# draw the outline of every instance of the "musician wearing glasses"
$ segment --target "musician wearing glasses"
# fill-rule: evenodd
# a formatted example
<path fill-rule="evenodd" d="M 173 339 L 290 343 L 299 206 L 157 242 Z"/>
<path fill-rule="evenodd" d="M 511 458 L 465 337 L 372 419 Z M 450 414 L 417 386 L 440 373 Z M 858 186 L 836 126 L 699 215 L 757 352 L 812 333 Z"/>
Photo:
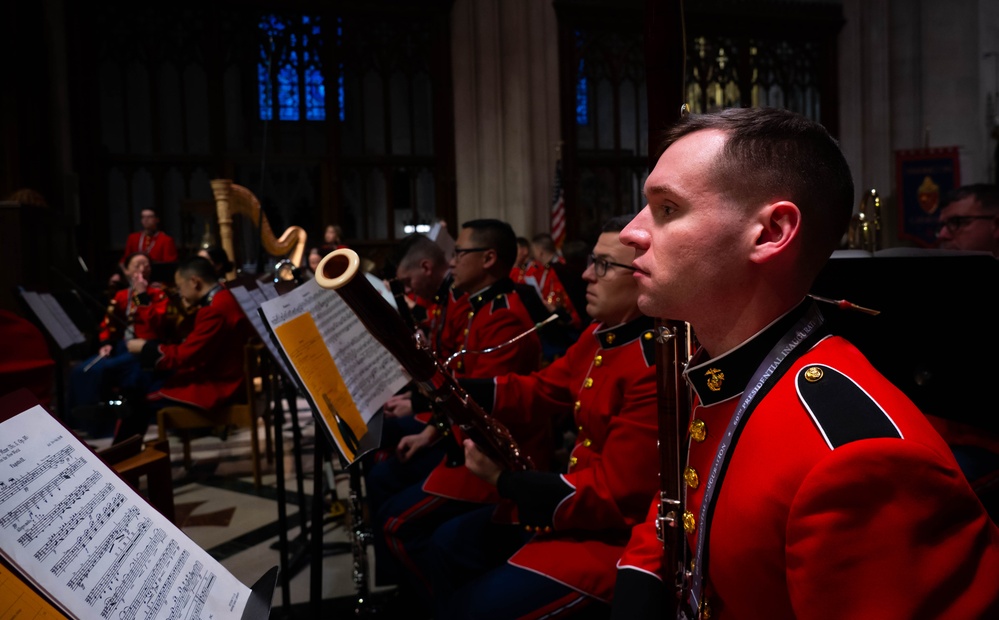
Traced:
<path fill-rule="evenodd" d="M 562 610 L 561 615 L 608 613 L 615 577 L 615 566 L 632 527 L 641 521 L 657 485 L 655 349 L 651 319 L 640 314 L 631 264 L 635 251 L 621 244 L 617 236 L 631 216 L 620 216 L 605 223 L 583 275 L 586 284 L 586 310 L 595 320 L 561 358 L 532 375 L 503 375 L 491 380 L 461 381 L 464 388 L 492 414 L 503 417 L 528 416 L 549 422 L 568 416 L 576 432 L 567 471 L 504 471 L 469 440 L 465 441 L 466 466 L 517 506 L 518 522 L 514 525 L 496 523 L 490 510 L 482 509 L 460 516 L 439 528 L 432 540 L 437 618 L 504 618 L 541 617 L 543 610 Z"/>
<path fill-rule="evenodd" d="M 438 359 L 444 360 L 461 348 L 469 310 L 468 295 L 453 288 L 450 266 L 443 249 L 426 235 L 415 233 L 404 238 L 395 251 L 396 281 L 401 284 L 406 295 L 414 295 L 417 303 L 427 311 L 424 318 L 418 323 Z M 376 461 L 365 469 L 366 499 L 370 513 L 376 516 L 388 498 L 415 483 L 423 481 L 445 455 L 446 441 L 432 441 L 437 438 L 428 431 L 428 442 L 402 460 L 397 457 L 396 450 L 402 438 L 426 430 L 432 411 L 431 403 L 417 391 L 410 388 L 391 397 L 383 407 L 385 417 L 382 433 L 382 449 L 369 460 Z M 398 580 L 393 561 L 382 556 L 385 549 L 379 542 L 375 546 L 378 556 L 375 566 L 375 577 L 378 584 L 394 583 Z M 380 539 L 380 532 L 375 531 L 376 539 Z"/>
<path fill-rule="evenodd" d="M 986 184 L 975 184 L 961 187 L 951 192 L 945 199 L 945 206 L 940 210 L 937 237 L 940 249 L 990 252 L 999 259 L 999 186 Z"/>
<path fill-rule="evenodd" d="M 532 329 L 534 325 L 509 276 L 516 254 L 516 237 L 509 224 L 494 219 L 481 219 L 464 223 L 455 242 L 454 255 L 450 263 L 453 289 L 468 294 L 469 306 L 463 320 L 464 353 L 455 357 L 450 367 L 457 377 L 485 378 L 512 372 L 526 374 L 538 368 L 541 355 L 539 336 Z M 449 467 L 443 457 L 426 479 L 414 484 L 387 500 L 375 517 L 375 525 L 383 534 L 375 537 L 376 565 L 390 563 L 399 575 L 400 589 L 408 604 L 430 606 L 429 577 L 425 569 L 425 549 L 432 533 L 441 522 L 478 507 L 497 504 L 500 498 L 495 488 L 476 477 L 462 465 Z M 523 451 L 541 468 L 547 467 L 551 451 L 550 425 L 532 418 L 496 418 L 508 428 Z M 438 425 L 430 424 L 423 432 L 403 437 L 395 452 L 403 463 L 414 458 L 420 451 L 436 442 L 440 435 Z M 458 429 L 449 429 L 459 437 Z M 382 568 L 379 574 L 390 573 Z"/>
<path fill-rule="evenodd" d="M 699 345 L 683 373 L 694 394 L 682 465 L 661 475 L 681 479 L 680 512 L 662 527 L 667 540 L 677 531 L 681 561 L 663 567 L 664 546 L 656 537 L 655 504 L 620 561 L 612 618 L 625 619 L 675 615 L 678 600 L 685 617 L 785 619 L 904 618 L 999 618 L 999 532 L 962 473 L 949 448 L 914 404 L 846 340 L 830 333 L 817 305 L 805 295 L 846 229 L 853 210 L 854 189 L 849 168 L 837 144 L 821 126 L 785 109 L 745 108 L 684 117 L 665 132 L 665 149 L 645 184 L 647 205 L 621 233 L 622 242 L 634 248 L 639 307 L 644 314 L 690 323 Z"/>

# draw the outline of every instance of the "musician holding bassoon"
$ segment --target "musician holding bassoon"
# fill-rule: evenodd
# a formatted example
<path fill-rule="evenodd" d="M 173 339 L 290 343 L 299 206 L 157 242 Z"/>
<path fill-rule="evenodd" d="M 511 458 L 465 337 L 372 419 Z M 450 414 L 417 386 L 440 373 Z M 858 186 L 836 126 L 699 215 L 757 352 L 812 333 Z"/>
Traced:
<path fill-rule="evenodd" d="M 577 431 L 567 471 L 507 471 L 490 459 L 470 439 L 465 442 L 466 467 L 498 488 L 499 494 L 517 504 L 518 524 L 496 524 L 489 509 L 480 509 L 456 518 L 439 527 L 432 540 L 437 618 L 509 618 L 540 617 L 543 610 L 563 610 L 557 616 L 608 613 L 615 577 L 615 567 L 632 527 L 644 519 L 647 503 L 657 487 L 655 344 L 652 319 L 640 314 L 637 304 L 638 291 L 630 266 L 635 251 L 619 242 L 618 234 L 632 216 L 616 216 L 605 223 L 582 276 L 586 282 L 586 312 L 595 320 L 565 354 L 543 369 L 528 376 L 508 374 L 488 380 L 460 380 L 463 387 L 494 416 L 528 415 L 554 423 L 555 418 L 567 416 Z"/>
<path fill-rule="evenodd" d="M 531 331 L 534 325 L 518 296 L 509 275 L 516 252 L 515 234 L 509 224 L 493 219 L 466 221 L 458 235 L 451 265 L 454 289 L 469 294 L 470 307 L 465 315 L 464 351 L 450 364 L 456 377 L 489 378 L 510 372 L 525 374 L 539 368 L 541 350 L 538 334 Z M 494 487 L 477 478 L 462 465 L 449 467 L 445 457 L 426 478 L 390 498 L 375 517 L 375 524 L 384 534 L 375 538 L 376 562 L 393 562 L 400 568 L 400 592 L 412 594 L 411 605 L 430 604 L 429 579 L 425 569 L 424 551 L 432 533 L 440 523 L 484 504 L 496 504 L 500 499 Z M 547 467 L 551 451 L 550 427 L 535 420 L 496 418 L 508 428 L 523 452 L 539 468 Z M 424 432 L 403 438 L 397 451 L 402 460 L 410 460 L 422 447 L 433 444 L 438 427 L 430 424 Z"/>
<path fill-rule="evenodd" d="M 450 266 L 443 249 L 426 235 L 414 232 L 400 242 L 395 252 L 396 286 L 401 285 L 402 293 L 415 295 L 426 310 L 425 320 L 418 322 L 414 316 L 410 329 L 421 329 L 430 349 L 440 360 L 445 360 L 462 347 L 469 308 L 468 295 L 453 288 Z M 424 431 L 432 409 L 431 403 L 410 385 L 406 390 L 391 397 L 383 408 L 382 449 L 365 458 L 365 486 L 368 509 L 375 515 L 387 499 L 410 485 L 425 479 L 445 454 L 446 441 L 425 446 L 414 458 L 401 462 L 394 453 L 399 441 L 405 436 Z M 395 582 L 388 561 L 376 562 L 376 583 Z M 405 304 L 407 300 L 397 298 L 397 304 Z"/>
<path fill-rule="evenodd" d="M 663 549 L 654 532 L 659 499 L 620 559 L 613 618 L 671 617 L 678 608 L 683 617 L 786 619 L 901 618 L 999 618 L 999 535 L 946 445 L 921 412 L 847 340 L 829 333 L 817 306 L 805 295 L 847 228 L 855 199 L 851 173 L 839 147 L 822 126 L 780 109 L 731 109 L 708 114 L 685 116 L 667 131 L 663 151 L 644 188 L 648 204 L 620 235 L 634 249 L 639 308 L 647 315 L 689 323 L 700 345 L 683 372 L 695 395 L 683 472 L 662 471 L 662 476 L 683 475 L 682 517 L 663 521 L 664 530 L 683 526 L 690 556 L 678 566 L 663 566 Z"/>

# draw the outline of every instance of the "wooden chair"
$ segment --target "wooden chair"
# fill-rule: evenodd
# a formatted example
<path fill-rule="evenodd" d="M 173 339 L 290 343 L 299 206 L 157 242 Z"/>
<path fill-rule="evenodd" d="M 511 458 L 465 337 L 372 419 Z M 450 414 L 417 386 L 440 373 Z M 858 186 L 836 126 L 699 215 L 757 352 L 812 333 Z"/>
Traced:
<path fill-rule="evenodd" d="M 242 402 L 225 405 L 210 411 L 180 406 L 170 406 L 160 409 L 157 414 L 158 431 L 160 440 L 166 439 L 168 430 L 175 430 L 180 437 L 183 447 L 183 463 L 185 468 L 191 468 L 191 431 L 196 429 L 237 427 L 250 429 L 252 468 L 255 488 L 259 490 L 261 483 L 258 422 L 263 419 L 265 434 L 265 454 L 268 464 L 273 463 L 273 446 L 270 431 L 270 392 L 269 369 L 266 362 L 267 354 L 262 343 L 252 341 L 244 347 L 244 365 L 246 392 Z"/>

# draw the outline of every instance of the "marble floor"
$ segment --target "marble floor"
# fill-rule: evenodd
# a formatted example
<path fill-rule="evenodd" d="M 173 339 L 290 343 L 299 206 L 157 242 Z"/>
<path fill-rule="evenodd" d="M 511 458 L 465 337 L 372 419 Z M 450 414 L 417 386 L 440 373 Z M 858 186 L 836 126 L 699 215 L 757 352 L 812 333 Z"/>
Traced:
<path fill-rule="evenodd" d="M 242 582 L 250 586 L 272 566 L 281 566 L 281 530 L 286 532 L 285 562 L 274 591 L 271 618 L 347 617 L 356 615 L 377 616 L 378 600 L 391 596 L 391 591 L 368 586 L 366 599 L 359 603 L 359 590 L 354 581 L 355 554 L 351 552 L 352 515 L 349 509 L 350 485 L 348 472 L 333 469 L 327 460 L 321 460 L 321 485 L 322 561 L 315 564 L 310 554 L 318 545 L 307 544 L 312 531 L 313 498 L 315 494 L 315 424 L 307 404 L 299 398 L 297 410 L 301 441 L 296 459 L 294 426 L 286 413 L 281 440 L 286 517 L 283 529 L 279 515 L 278 460 L 268 463 L 261 453 L 261 487 L 254 488 L 249 429 L 231 429 L 225 438 L 209 435 L 192 440 L 192 463 L 189 469 L 183 467 L 182 445 L 178 437 L 170 435 L 170 444 L 176 523 L 196 543 L 218 560 Z M 87 440 L 95 449 L 108 445 L 111 439 Z M 156 439 L 158 430 L 154 424 L 146 433 L 146 439 Z M 367 566 L 373 567 L 373 552 L 367 548 Z M 263 453 L 264 429 L 262 424 L 258 430 Z M 366 572 L 369 584 L 373 579 L 373 569 Z"/>

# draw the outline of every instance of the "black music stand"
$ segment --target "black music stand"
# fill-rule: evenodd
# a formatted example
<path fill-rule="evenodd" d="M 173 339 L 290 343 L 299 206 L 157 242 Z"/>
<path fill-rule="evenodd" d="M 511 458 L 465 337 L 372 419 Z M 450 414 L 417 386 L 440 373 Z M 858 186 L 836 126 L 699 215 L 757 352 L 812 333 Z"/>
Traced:
<path fill-rule="evenodd" d="M 274 400 L 272 411 L 272 430 L 275 440 L 275 467 L 278 501 L 278 518 L 279 536 L 276 545 L 280 559 L 282 595 L 282 613 L 290 613 L 290 579 L 311 563 L 315 572 L 317 560 L 320 573 L 322 557 L 350 552 L 350 543 L 329 542 L 323 543 L 323 526 L 327 520 L 323 510 L 326 491 L 322 476 L 324 461 L 321 439 L 316 437 L 316 460 L 314 466 L 314 490 L 312 498 L 312 527 L 308 527 L 307 503 L 304 487 L 303 454 L 303 440 L 298 414 L 296 380 L 284 356 L 259 311 L 260 304 L 267 299 L 282 295 L 297 285 L 293 282 L 280 282 L 273 286 L 244 274 L 226 283 L 275 362 L 276 372 L 272 375 Z M 293 541 L 288 539 L 287 494 L 284 465 L 283 433 L 285 404 L 291 417 L 300 531 Z M 321 582 L 311 595 L 321 601 Z M 333 501 L 338 501 L 335 487 L 330 489 Z"/>
<path fill-rule="evenodd" d="M 86 343 L 86 338 L 52 294 L 28 291 L 18 286 L 19 296 L 46 335 L 56 361 L 55 386 L 57 396 L 56 407 L 58 418 L 64 421 L 69 419 L 66 403 L 66 392 L 64 372 L 71 358 L 70 352 L 73 348 Z"/>

